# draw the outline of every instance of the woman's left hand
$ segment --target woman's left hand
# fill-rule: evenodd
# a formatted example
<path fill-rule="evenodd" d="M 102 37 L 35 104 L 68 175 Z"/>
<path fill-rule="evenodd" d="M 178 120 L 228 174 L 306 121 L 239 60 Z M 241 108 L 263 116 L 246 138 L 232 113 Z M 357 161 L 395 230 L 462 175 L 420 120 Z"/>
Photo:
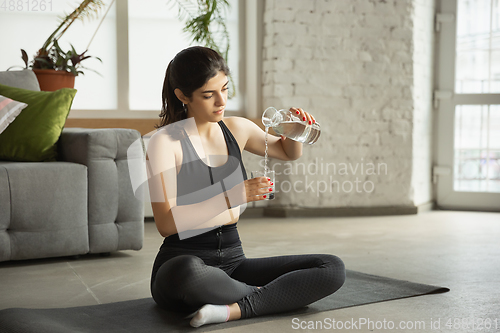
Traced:
<path fill-rule="evenodd" d="M 310 125 L 316 122 L 313 116 L 300 108 L 291 107 L 289 110 L 297 117 L 303 121 Z M 282 134 L 281 136 L 282 140 L 285 140 L 285 138 Z"/>

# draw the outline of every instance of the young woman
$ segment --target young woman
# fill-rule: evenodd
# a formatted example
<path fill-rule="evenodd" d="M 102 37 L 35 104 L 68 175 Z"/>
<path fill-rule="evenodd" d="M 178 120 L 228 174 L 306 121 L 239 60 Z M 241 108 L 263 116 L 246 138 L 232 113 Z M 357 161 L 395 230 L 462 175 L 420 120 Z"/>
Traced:
<path fill-rule="evenodd" d="M 294 255 L 249 259 L 245 257 L 236 226 L 240 207 L 251 201 L 264 200 L 269 192 L 270 181 L 264 177 L 248 179 L 241 158 L 242 149 L 264 157 L 264 131 L 251 121 L 241 117 L 224 117 L 224 110 L 227 102 L 229 69 L 221 56 L 210 48 L 192 47 L 179 52 L 168 66 L 163 89 L 163 104 L 160 127 L 150 140 L 147 154 L 150 192 L 152 200 L 152 206 L 157 229 L 165 238 L 154 263 L 151 281 L 151 293 L 157 304 L 170 310 L 192 313 L 190 324 L 195 327 L 207 324 L 293 310 L 308 305 L 338 290 L 345 283 L 344 263 L 336 256 L 324 254 Z M 268 156 L 284 160 L 295 160 L 301 156 L 302 144 L 283 137 L 279 138 L 271 135 L 268 139 Z M 306 121 L 313 124 L 315 118 L 300 108 L 291 108 Z"/>

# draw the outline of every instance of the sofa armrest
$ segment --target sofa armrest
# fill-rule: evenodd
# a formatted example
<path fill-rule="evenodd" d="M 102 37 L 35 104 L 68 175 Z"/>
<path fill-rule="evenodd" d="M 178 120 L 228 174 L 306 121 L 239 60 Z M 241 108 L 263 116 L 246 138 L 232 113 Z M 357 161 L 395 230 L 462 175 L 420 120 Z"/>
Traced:
<path fill-rule="evenodd" d="M 88 175 L 88 208 L 89 230 L 89 247 L 91 253 L 99 253 L 130 249 L 138 250 L 142 248 L 144 228 L 144 207 L 142 202 L 134 196 L 129 173 L 127 159 L 127 151 L 131 145 L 142 137 L 138 131 L 130 129 L 99 129 L 65 128 L 62 133 L 58 143 L 59 147 L 59 160 L 87 165 Z M 136 153 L 143 154 L 142 150 Z M 134 145 L 138 150 L 142 149 Z"/>

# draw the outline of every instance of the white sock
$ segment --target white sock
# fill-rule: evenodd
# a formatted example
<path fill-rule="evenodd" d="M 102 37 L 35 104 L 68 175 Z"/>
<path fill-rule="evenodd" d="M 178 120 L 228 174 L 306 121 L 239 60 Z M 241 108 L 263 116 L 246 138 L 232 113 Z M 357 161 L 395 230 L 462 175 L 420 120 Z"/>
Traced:
<path fill-rule="evenodd" d="M 218 305 L 206 304 L 198 310 L 196 314 L 190 322 L 190 325 L 194 327 L 199 327 L 206 324 L 216 323 L 220 323 L 228 321 L 230 312 L 228 305 Z"/>

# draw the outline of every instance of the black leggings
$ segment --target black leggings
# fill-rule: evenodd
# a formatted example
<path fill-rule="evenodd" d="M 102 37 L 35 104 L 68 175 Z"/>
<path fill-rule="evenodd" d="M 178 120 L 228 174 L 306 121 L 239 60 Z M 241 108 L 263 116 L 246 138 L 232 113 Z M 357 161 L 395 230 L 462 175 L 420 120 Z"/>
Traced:
<path fill-rule="evenodd" d="M 169 249 L 170 258 L 159 267 L 151 282 L 151 289 L 154 300 L 161 306 L 171 310 L 191 312 L 206 304 L 214 304 L 223 305 L 237 303 L 241 310 L 242 318 L 289 311 L 308 305 L 337 291 L 345 282 L 345 270 L 343 262 L 337 256 L 321 254 L 294 255 L 247 259 L 244 254 L 241 245 L 214 250 Z"/>

